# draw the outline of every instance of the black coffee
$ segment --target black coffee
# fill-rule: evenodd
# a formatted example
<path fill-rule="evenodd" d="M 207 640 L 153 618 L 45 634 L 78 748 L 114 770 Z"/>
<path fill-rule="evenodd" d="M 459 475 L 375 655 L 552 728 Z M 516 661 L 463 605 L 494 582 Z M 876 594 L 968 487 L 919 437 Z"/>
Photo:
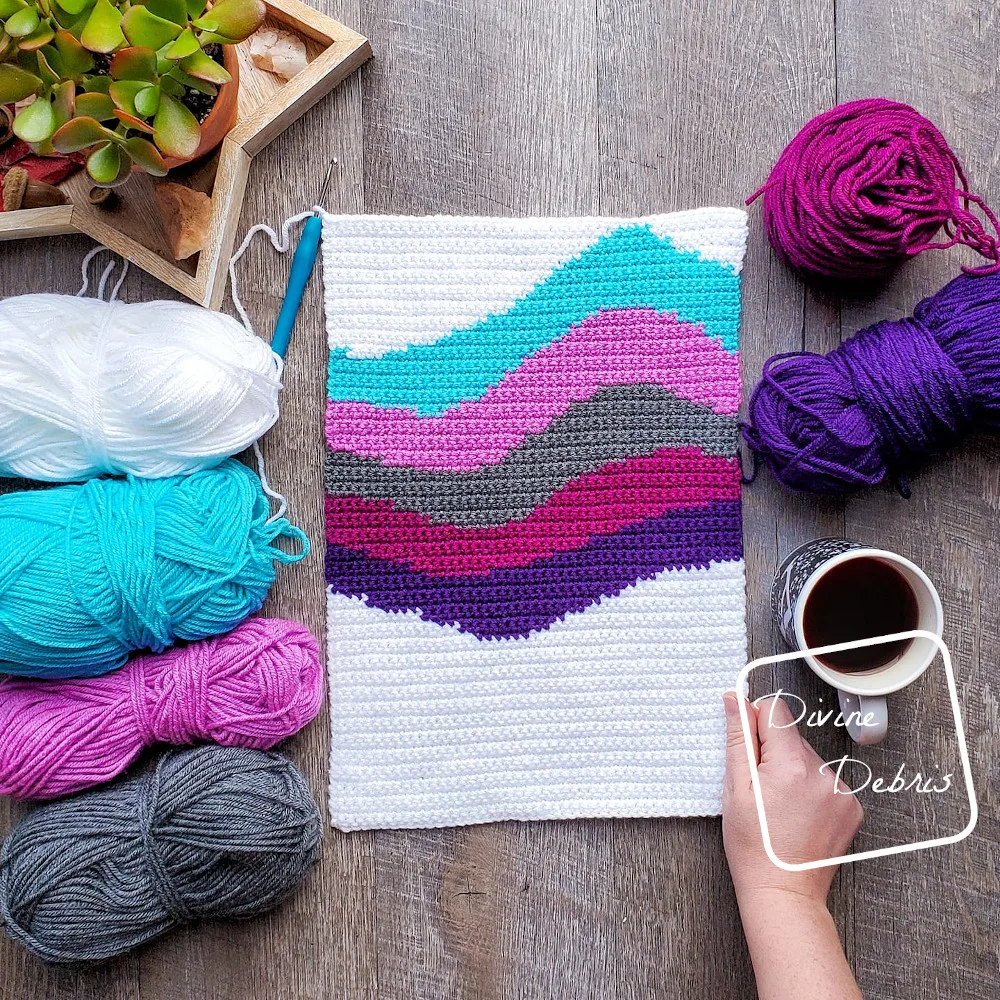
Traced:
<path fill-rule="evenodd" d="M 807 597 L 803 618 L 804 638 L 809 648 L 863 639 L 916 629 L 918 622 L 918 603 L 912 588 L 902 574 L 893 565 L 871 557 L 860 557 L 840 563 L 825 573 Z M 874 669 L 892 662 L 904 652 L 913 640 L 904 640 L 816 657 L 832 669 L 851 672 Z"/>

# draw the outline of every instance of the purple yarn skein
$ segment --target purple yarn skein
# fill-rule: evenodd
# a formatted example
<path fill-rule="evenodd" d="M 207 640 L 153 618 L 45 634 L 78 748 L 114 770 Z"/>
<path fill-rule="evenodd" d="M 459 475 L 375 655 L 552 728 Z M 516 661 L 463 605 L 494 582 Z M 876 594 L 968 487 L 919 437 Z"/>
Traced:
<path fill-rule="evenodd" d="M 960 276 L 917 305 L 912 317 L 880 322 L 858 332 L 826 356 L 802 351 L 770 357 L 749 400 L 749 421 L 742 431 L 747 442 L 785 486 L 795 490 L 825 494 L 841 494 L 891 478 L 908 497 L 905 474 L 927 457 L 944 451 L 973 428 L 1000 428 L 1000 275 Z"/>

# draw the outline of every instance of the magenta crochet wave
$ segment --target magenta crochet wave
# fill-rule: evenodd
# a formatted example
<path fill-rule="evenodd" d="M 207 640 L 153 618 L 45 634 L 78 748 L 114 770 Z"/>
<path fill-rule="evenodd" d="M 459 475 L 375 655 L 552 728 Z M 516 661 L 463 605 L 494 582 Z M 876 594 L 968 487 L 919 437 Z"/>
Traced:
<path fill-rule="evenodd" d="M 964 244 L 991 262 L 970 272 L 993 273 L 999 270 L 996 216 L 980 197 L 970 192 L 964 169 L 938 128 L 907 104 L 876 98 L 840 104 L 810 120 L 782 152 L 767 181 L 746 203 L 762 196 L 765 228 L 772 247 L 791 267 L 822 278 L 869 279 L 880 276 L 917 253 Z M 981 212 L 992 231 L 988 230 L 975 211 Z"/>
<path fill-rule="evenodd" d="M 93 678 L 48 681 L 13 677 L 0 682 L 0 793 L 26 799 L 52 799 L 108 781 L 123 772 L 145 747 L 158 744 L 182 745 L 205 742 L 256 749 L 269 749 L 307 725 L 318 713 L 322 702 L 324 676 L 316 638 L 302 624 L 278 619 L 251 618 L 226 635 L 173 648 L 161 654 L 137 656 L 116 672 Z"/>

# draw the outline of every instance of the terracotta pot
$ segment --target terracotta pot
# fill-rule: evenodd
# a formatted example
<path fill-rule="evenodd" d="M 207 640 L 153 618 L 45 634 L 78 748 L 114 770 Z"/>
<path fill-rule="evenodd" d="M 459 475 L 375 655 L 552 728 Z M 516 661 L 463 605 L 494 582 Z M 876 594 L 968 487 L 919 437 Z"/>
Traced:
<path fill-rule="evenodd" d="M 221 86 L 213 106 L 201 126 L 201 141 L 195 153 L 187 158 L 164 157 L 165 163 L 168 169 L 202 158 L 218 147 L 236 122 L 238 114 L 239 76 L 239 61 L 235 45 L 224 45 L 222 49 L 223 65 L 232 77 L 231 81 Z"/>

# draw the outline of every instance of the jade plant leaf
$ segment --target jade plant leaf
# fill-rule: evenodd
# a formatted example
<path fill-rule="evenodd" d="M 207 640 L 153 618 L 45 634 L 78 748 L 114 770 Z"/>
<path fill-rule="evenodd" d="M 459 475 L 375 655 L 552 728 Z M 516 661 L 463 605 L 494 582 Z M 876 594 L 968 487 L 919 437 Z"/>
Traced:
<path fill-rule="evenodd" d="M 131 44 L 158 50 L 182 33 L 179 25 L 151 13 L 145 6 L 138 5 L 130 8 L 122 19 L 121 26 L 123 31 Z"/>
<path fill-rule="evenodd" d="M 216 34 L 234 42 L 247 38 L 260 27 L 266 17 L 266 8 L 262 0 L 220 0 L 208 12 L 205 16 L 194 21 L 194 26 Z"/>
<path fill-rule="evenodd" d="M 141 118 L 116 109 L 115 114 L 116 118 L 128 128 L 138 130 L 146 133 L 152 135 L 155 130 Z"/>
<path fill-rule="evenodd" d="M 23 51 L 33 51 L 41 48 L 49 43 L 54 38 L 55 32 L 48 21 L 41 21 L 35 31 L 29 35 L 21 39 L 17 47 Z"/>
<path fill-rule="evenodd" d="M 39 27 L 39 18 L 37 10 L 33 7 L 27 7 L 14 13 L 5 21 L 5 29 L 7 34 L 15 38 L 21 38 L 29 35 Z"/>
<path fill-rule="evenodd" d="M 6 20 L 19 11 L 26 9 L 28 5 L 22 0 L 0 0 L 0 20 Z"/>
<path fill-rule="evenodd" d="M 11 103 L 22 100 L 36 93 L 44 85 L 40 77 L 18 66 L 7 63 L 0 64 L 0 103 Z"/>
<path fill-rule="evenodd" d="M 115 118 L 115 104 L 108 95 L 98 92 L 85 92 L 77 95 L 75 105 L 77 114 L 85 116 L 101 121 L 107 121 Z"/>
<path fill-rule="evenodd" d="M 162 53 L 165 60 L 176 60 L 185 58 L 200 51 L 200 45 L 192 29 L 187 26 L 178 38 L 165 48 Z"/>
<path fill-rule="evenodd" d="M 200 17 L 204 12 L 207 5 L 206 0 L 186 0 L 186 4 L 189 16 L 192 19 Z"/>
<path fill-rule="evenodd" d="M 55 87 L 62 81 L 61 62 L 57 51 L 47 46 L 34 53 L 35 66 L 43 83 L 47 87 Z"/>
<path fill-rule="evenodd" d="M 77 15 L 94 5 L 94 0 L 56 0 L 56 2 L 61 9 L 71 15 Z"/>
<path fill-rule="evenodd" d="M 119 10 L 111 4 L 109 0 L 97 0 L 83 29 L 80 40 L 84 47 L 93 52 L 110 53 L 123 44 L 125 39 L 121 29 L 122 16 Z"/>
<path fill-rule="evenodd" d="M 194 155 L 200 143 L 201 136 L 199 123 L 190 110 L 178 100 L 162 93 L 159 107 L 153 121 L 155 142 L 158 148 L 169 157 L 188 158 Z"/>
<path fill-rule="evenodd" d="M 159 86 L 150 86 L 140 91 L 136 94 L 133 102 L 137 112 L 144 118 L 149 118 L 155 115 L 159 106 L 161 92 Z"/>
<path fill-rule="evenodd" d="M 55 126 L 54 131 L 74 117 L 75 111 L 75 85 L 73 81 L 67 80 L 54 89 L 52 99 L 52 106 L 55 119 Z"/>
<path fill-rule="evenodd" d="M 185 93 L 184 86 L 177 80 L 173 79 L 172 75 L 161 77 L 160 85 L 161 91 L 174 97 L 183 97 Z"/>
<path fill-rule="evenodd" d="M 128 172 L 128 159 L 122 153 L 117 144 L 110 142 L 105 145 L 98 147 L 87 159 L 87 170 L 91 177 L 99 184 L 110 185 L 118 181 L 123 171 Z"/>
<path fill-rule="evenodd" d="M 135 46 L 119 50 L 113 57 L 110 66 L 110 73 L 113 79 L 140 81 L 147 83 L 154 83 L 158 81 L 156 52 L 150 48 L 139 46 Z"/>
<path fill-rule="evenodd" d="M 185 58 L 181 59 L 179 64 L 182 70 L 192 77 L 219 85 L 229 82 L 232 78 L 228 71 L 220 64 L 200 50 Z"/>
<path fill-rule="evenodd" d="M 93 58 L 76 37 L 64 29 L 55 32 L 55 45 L 62 62 L 62 72 L 65 76 L 76 79 L 88 72 L 94 67 Z"/>
<path fill-rule="evenodd" d="M 181 26 L 187 25 L 189 17 L 187 5 L 185 0 L 145 0 L 145 5 L 150 13 Z"/>
<path fill-rule="evenodd" d="M 37 97 L 32 103 L 22 108 L 15 117 L 13 127 L 14 133 L 25 142 L 32 143 L 40 143 L 50 138 L 53 134 L 57 126 L 56 115 L 52 105 L 49 100 L 43 97 Z"/>
<path fill-rule="evenodd" d="M 153 143 L 140 137 L 132 137 L 125 141 L 124 147 L 130 158 L 141 168 L 146 172 L 154 176 L 161 177 L 167 175 L 167 167 L 161 155 Z"/>
<path fill-rule="evenodd" d="M 136 115 L 136 110 L 134 102 L 137 94 L 149 86 L 148 82 L 136 80 L 116 80 L 109 86 L 109 96 L 118 109 L 132 115 Z"/>
<path fill-rule="evenodd" d="M 185 88 L 191 89 L 210 96 L 215 96 L 218 92 L 217 86 L 209 82 L 192 76 L 182 70 L 178 63 L 171 71 L 168 78 L 180 85 L 180 91 L 176 96 L 183 97 Z"/>
<path fill-rule="evenodd" d="M 52 139 L 54 148 L 62 153 L 69 153 L 78 151 L 102 142 L 115 138 L 114 133 L 103 126 L 93 118 L 85 116 L 77 116 L 57 130 Z"/>

